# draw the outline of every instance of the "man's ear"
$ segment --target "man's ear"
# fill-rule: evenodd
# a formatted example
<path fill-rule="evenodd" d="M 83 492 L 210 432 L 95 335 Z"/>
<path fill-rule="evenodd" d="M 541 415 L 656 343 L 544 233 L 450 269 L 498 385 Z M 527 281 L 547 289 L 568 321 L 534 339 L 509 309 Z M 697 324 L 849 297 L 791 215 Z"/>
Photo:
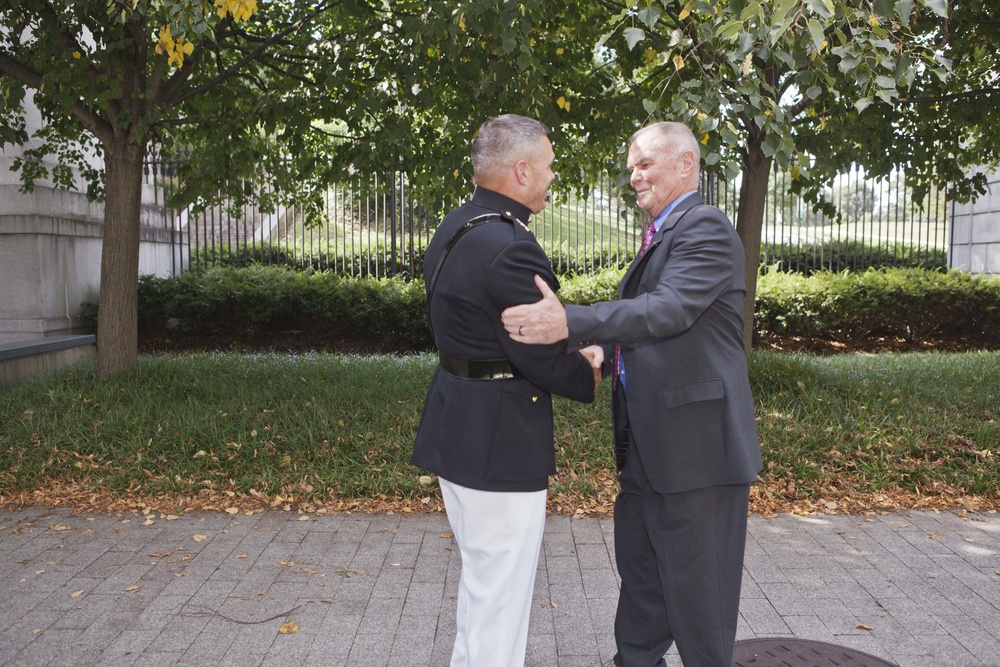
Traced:
<path fill-rule="evenodd" d="M 514 167 L 515 173 L 515 177 L 519 185 L 523 186 L 527 185 L 529 181 L 528 174 L 530 170 L 528 163 L 524 159 L 516 163 Z"/>
<path fill-rule="evenodd" d="M 692 151 L 687 150 L 682 152 L 680 158 L 682 162 L 684 175 L 687 175 L 698 169 L 698 159 Z"/>

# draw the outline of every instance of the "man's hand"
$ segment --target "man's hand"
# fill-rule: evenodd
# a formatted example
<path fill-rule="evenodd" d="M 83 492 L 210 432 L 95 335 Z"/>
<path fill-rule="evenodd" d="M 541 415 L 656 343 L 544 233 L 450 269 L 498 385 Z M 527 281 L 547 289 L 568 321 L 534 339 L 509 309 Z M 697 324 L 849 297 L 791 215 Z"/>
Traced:
<path fill-rule="evenodd" d="M 502 312 L 502 322 L 513 340 L 521 343 L 534 344 L 550 344 L 568 338 L 568 327 L 565 309 L 554 292 L 540 276 L 535 275 L 534 280 L 542 295 L 541 300 L 531 304 L 524 304 L 508 308 Z"/>
<path fill-rule="evenodd" d="M 578 351 L 589 361 L 593 370 L 595 382 L 595 389 L 599 386 L 603 378 L 601 370 L 604 359 L 604 351 L 602 347 L 595 345 L 591 345 Z"/>

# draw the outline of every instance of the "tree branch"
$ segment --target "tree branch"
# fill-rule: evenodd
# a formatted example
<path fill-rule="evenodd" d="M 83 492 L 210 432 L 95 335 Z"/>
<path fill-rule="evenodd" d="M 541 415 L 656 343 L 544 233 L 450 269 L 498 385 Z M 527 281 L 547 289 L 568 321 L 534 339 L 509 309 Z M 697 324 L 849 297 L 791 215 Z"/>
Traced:
<path fill-rule="evenodd" d="M 42 75 L 4 53 L 0 53 L 0 71 L 28 87 L 41 92 Z M 71 109 L 71 113 L 83 124 L 85 128 L 96 136 L 101 142 L 109 142 L 112 138 L 111 126 L 98 114 L 81 102 L 76 102 Z"/>
<path fill-rule="evenodd" d="M 182 72 L 178 72 L 164 88 L 163 94 L 159 100 L 166 106 L 173 106 L 181 103 L 208 90 L 238 73 L 244 66 L 253 61 L 266 51 L 272 45 L 285 37 L 299 30 L 317 16 L 327 11 L 329 6 L 327 2 L 321 2 L 313 12 L 264 41 L 259 46 L 230 67 L 208 81 L 172 98 L 184 81 L 173 86 L 174 80 Z M 225 24 L 223 21 L 217 28 Z"/>
<path fill-rule="evenodd" d="M 1000 89 L 996 88 L 984 88 L 982 89 L 972 90 L 959 93 L 930 97 L 918 98 L 899 98 L 897 104 L 924 104 L 951 101 L 974 98 L 983 95 L 990 95 L 1000 93 Z"/>

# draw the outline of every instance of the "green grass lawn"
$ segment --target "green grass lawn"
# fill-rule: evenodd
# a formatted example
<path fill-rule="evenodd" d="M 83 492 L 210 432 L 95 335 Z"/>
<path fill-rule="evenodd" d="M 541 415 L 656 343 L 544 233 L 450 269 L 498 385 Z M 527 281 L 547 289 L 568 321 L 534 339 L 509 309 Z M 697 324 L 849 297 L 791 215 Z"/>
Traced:
<path fill-rule="evenodd" d="M 89 363 L 0 392 L 0 503 L 67 502 L 109 507 L 138 502 L 169 512 L 197 506 L 254 508 L 269 505 L 304 509 L 438 505 L 437 486 L 408 462 L 426 388 L 436 362 L 432 355 L 400 356 L 224 354 L 142 356 L 137 368 L 109 382 L 98 382 Z M 847 511 L 922 504 L 1000 509 L 1000 352 L 855 355 L 820 357 L 783 353 L 755 353 L 751 360 L 751 376 L 766 467 L 754 492 L 755 510 L 772 511 L 790 508 Z M 610 383 L 604 382 L 593 406 L 557 399 L 555 432 L 560 472 L 553 481 L 551 497 L 559 511 L 606 510 L 615 491 L 608 404 Z"/>

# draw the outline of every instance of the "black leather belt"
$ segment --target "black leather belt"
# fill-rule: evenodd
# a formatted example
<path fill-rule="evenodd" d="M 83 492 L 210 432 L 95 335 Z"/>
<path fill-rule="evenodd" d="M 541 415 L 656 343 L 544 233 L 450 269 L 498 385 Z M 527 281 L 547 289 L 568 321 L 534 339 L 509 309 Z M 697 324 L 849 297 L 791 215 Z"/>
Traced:
<path fill-rule="evenodd" d="M 482 380 L 489 380 L 508 379 L 522 376 L 520 372 L 506 360 L 471 361 L 456 359 L 443 354 L 439 354 L 440 364 L 445 371 L 454 376 L 465 379 Z"/>

